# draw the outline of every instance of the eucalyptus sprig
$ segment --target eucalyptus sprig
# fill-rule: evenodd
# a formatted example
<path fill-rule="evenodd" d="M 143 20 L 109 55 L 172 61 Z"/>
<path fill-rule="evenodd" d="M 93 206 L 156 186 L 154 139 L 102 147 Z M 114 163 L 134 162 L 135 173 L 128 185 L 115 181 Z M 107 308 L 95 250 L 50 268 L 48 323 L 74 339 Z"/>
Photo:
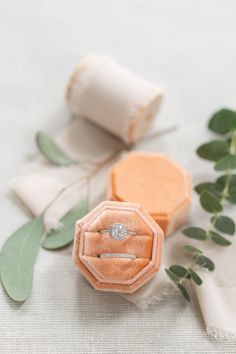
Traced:
<path fill-rule="evenodd" d="M 211 215 L 208 227 L 200 226 L 192 226 L 183 230 L 183 234 L 188 237 L 199 241 L 199 248 L 189 244 L 183 246 L 184 251 L 188 252 L 191 258 L 191 264 L 187 267 L 180 265 L 173 265 L 165 269 L 168 276 L 180 291 L 187 301 L 190 301 L 190 296 L 185 285 L 190 282 L 192 282 L 199 286 L 202 284 L 202 280 L 195 270 L 204 269 L 208 271 L 214 271 L 215 267 L 214 262 L 204 254 L 204 250 L 207 244 L 211 242 L 224 247 L 232 245 L 230 239 L 235 233 L 235 222 L 228 216 L 223 213 L 224 207 L 226 203 L 236 204 L 236 174 L 232 174 L 236 168 L 236 112 L 228 109 L 223 109 L 216 112 L 209 121 L 208 128 L 219 136 L 217 140 L 210 141 L 202 145 L 197 149 L 197 154 L 202 158 L 214 162 L 214 167 L 215 171 L 224 173 L 217 177 L 215 181 L 210 181 L 204 182 L 196 186 L 195 191 L 200 195 L 200 204 L 203 209 Z"/>

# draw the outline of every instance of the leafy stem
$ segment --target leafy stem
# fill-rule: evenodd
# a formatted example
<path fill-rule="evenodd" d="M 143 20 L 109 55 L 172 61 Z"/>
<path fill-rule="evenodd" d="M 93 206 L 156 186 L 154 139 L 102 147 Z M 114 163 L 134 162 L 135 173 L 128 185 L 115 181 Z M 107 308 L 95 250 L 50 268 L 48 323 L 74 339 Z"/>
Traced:
<path fill-rule="evenodd" d="M 197 150 L 197 154 L 202 158 L 211 161 L 215 163 L 214 169 L 217 171 L 223 171 L 224 175 L 220 176 L 213 182 L 204 182 L 194 187 L 200 198 L 200 204 L 205 211 L 211 214 L 209 225 L 207 229 L 200 227 L 192 226 L 183 230 L 183 234 L 204 244 L 200 249 L 190 244 L 183 247 L 185 251 L 192 255 L 192 260 L 190 264 L 187 268 L 182 265 L 173 265 L 166 269 L 167 274 L 180 291 L 187 301 L 190 301 L 190 296 L 184 284 L 191 281 L 198 285 L 202 285 L 202 280 L 195 270 L 202 269 L 213 271 L 215 268 L 214 262 L 204 254 L 208 244 L 213 242 L 218 246 L 231 246 L 231 241 L 226 237 L 235 235 L 235 221 L 229 217 L 222 214 L 224 206 L 228 201 L 232 204 L 236 204 L 236 175 L 231 172 L 236 169 L 236 112 L 226 109 L 222 109 L 214 114 L 209 121 L 209 129 L 223 138 L 211 141 L 200 146 Z"/>
<path fill-rule="evenodd" d="M 235 128 L 232 132 L 230 145 L 229 152 L 231 155 L 235 155 L 236 153 L 236 130 Z"/>

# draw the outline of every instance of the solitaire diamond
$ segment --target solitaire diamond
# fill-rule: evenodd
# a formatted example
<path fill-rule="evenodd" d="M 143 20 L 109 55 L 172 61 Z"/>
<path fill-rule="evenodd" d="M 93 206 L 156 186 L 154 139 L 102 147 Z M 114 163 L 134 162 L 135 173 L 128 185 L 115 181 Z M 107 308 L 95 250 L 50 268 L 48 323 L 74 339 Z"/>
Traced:
<path fill-rule="evenodd" d="M 123 240 L 127 237 L 128 233 L 127 227 L 123 224 L 119 223 L 115 223 L 110 226 L 109 233 L 112 239 L 117 240 Z"/>

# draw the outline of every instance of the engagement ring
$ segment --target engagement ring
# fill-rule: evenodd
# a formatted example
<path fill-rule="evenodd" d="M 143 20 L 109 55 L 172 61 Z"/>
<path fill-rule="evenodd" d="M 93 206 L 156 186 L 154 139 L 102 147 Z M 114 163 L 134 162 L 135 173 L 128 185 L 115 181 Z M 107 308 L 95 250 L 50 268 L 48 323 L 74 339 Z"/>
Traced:
<path fill-rule="evenodd" d="M 108 233 L 113 240 L 125 240 L 128 235 L 131 236 L 135 236 L 137 233 L 133 231 L 128 230 L 126 226 L 127 225 L 125 225 L 121 223 L 114 223 L 113 225 L 112 223 L 109 229 L 105 229 L 98 231 L 102 234 L 104 234 Z"/>

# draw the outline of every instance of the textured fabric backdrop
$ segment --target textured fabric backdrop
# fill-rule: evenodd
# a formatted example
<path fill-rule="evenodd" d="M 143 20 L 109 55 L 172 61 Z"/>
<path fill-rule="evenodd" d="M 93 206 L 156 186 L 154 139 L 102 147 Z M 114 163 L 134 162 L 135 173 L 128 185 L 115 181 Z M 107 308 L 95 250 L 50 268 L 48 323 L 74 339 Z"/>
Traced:
<path fill-rule="evenodd" d="M 163 127 L 176 124 L 180 127 L 176 132 L 157 140 L 152 148 L 169 154 L 193 173 L 195 182 L 205 178 L 210 170 L 209 165 L 197 159 L 194 153 L 195 146 L 209 137 L 205 127 L 206 119 L 212 111 L 222 106 L 235 107 L 236 77 L 235 1 L 205 0 L 192 1 L 160 0 L 129 0 L 114 2 L 108 0 L 92 1 L 0 0 L 0 110 L 1 114 L 0 149 L 1 164 L 0 183 L 1 194 L 0 203 L 1 222 L 0 245 L 10 233 L 27 220 L 27 214 L 16 200 L 8 191 L 7 184 L 10 179 L 21 171 L 22 167 L 37 154 L 33 137 L 38 129 L 58 130 L 67 122 L 69 115 L 64 105 L 64 88 L 69 75 L 83 55 L 90 51 L 97 50 L 108 52 L 125 65 L 163 86 L 166 92 L 166 98 L 156 126 Z M 178 353 L 236 353 L 236 343 L 217 342 L 207 337 L 201 315 L 196 300 L 189 307 L 179 294 L 173 294 L 159 306 L 154 306 L 142 311 L 119 296 L 100 293 L 93 290 L 77 271 L 71 261 L 71 248 L 57 252 L 40 252 L 36 265 L 32 296 L 23 305 L 16 305 L 7 298 L 4 292 L 0 287 L 0 352 L 4 354 L 66 354 L 81 353 L 85 354 L 128 353 Z"/>

